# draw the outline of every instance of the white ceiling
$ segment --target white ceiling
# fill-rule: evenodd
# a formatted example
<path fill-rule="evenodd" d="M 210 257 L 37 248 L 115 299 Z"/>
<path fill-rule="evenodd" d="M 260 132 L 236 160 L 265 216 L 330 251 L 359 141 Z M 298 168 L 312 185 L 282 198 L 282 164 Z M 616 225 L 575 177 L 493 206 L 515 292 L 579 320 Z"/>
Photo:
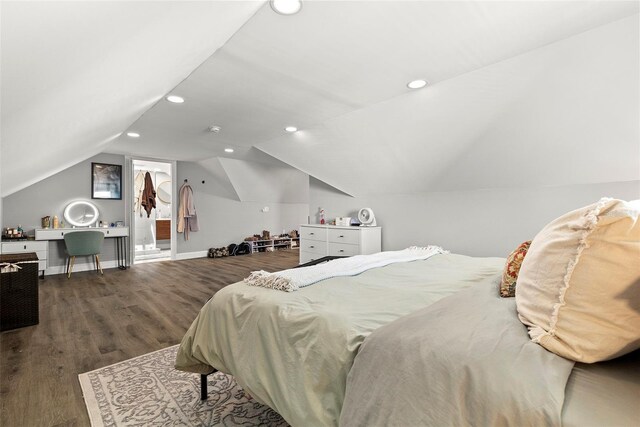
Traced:
<path fill-rule="evenodd" d="M 636 180 L 640 179 L 640 64 L 638 16 L 632 16 L 527 53 L 442 82 L 426 89 L 413 92 L 349 113 L 308 129 L 261 144 L 258 148 L 351 195 L 412 193 L 491 188 L 519 188 Z"/>
<path fill-rule="evenodd" d="M 1 1 L 1 126 L 2 196 L 7 195 L 102 151 L 108 151 L 113 140 L 220 47 L 247 21 L 264 2 L 175 2 L 77 1 L 21 2 Z"/>
<path fill-rule="evenodd" d="M 306 1 L 300 14 L 292 16 L 277 15 L 263 2 L 30 3 L 2 7 L 2 192 L 3 196 L 101 151 L 177 160 L 198 160 L 205 169 L 222 170 L 218 157 L 271 162 L 253 146 L 350 194 L 390 191 L 394 179 L 436 153 L 448 154 L 438 161 L 439 174 L 429 175 L 429 185 L 407 185 L 406 191 L 437 190 L 481 184 L 477 177 L 448 181 L 444 160 L 453 161 L 490 122 L 504 117 L 506 109 L 536 76 L 537 61 L 510 63 L 506 60 L 639 12 L 637 2 L 588 1 L 560 2 L 527 1 L 495 2 Z M 417 104 L 424 117 L 414 117 L 412 131 L 400 132 L 393 126 L 405 122 Z M 414 78 L 426 78 L 432 84 L 422 91 L 410 92 L 405 85 Z M 34 153 L 30 170 L 23 170 L 11 160 L 26 153 Z M 169 92 L 184 96 L 187 102 L 176 106 L 162 99 Z M 119 134 L 129 129 L 142 134 L 136 141 Z M 432 136 L 439 125 L 442 131 L 433 139 L 415 137 L 417 131 Z M 282 128 L 293 123 L 302 131 L 287 135 Z M 370 183 L 361 184 L 373 166 L 376 172 Z M 208 125 L 222 126 L 219 134 L 207 132 Z M 220 190 L 233 194 L 226 180 Z M 222 150 L 232 146 L 236 151 L 230 155 Z M 467 106 L 466 99 L 478 101 Z"/>

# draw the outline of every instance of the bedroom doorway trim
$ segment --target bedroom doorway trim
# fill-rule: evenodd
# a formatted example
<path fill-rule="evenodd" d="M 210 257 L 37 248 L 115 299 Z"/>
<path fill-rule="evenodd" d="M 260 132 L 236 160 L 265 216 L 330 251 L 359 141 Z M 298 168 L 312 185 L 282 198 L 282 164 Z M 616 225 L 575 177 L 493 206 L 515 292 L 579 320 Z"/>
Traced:
<path fill-rule="evenodd" d="M 170 260 L 177 260 L 177 234 L 174 221 L 177 216 L 177 162 L 173 160 L 160 159 L 151 157 L 125 156 L 125 178 L 126 180 L 125 187 L 128 193 L 125 202 L 125 207 L 130 228 L 130 238 L 129 253 L 130 265 L 136 264 L 135 256 L 136 238 L 135 215 L 133 203 L 133 197 L 135 197 L 134 181 L 135 177 L 134 161 L 141 161 L 165 163 L 170 165 L 171 175 L 171 216 L 170 251 Z M 139 260 L 137 263 L 144 262 Z"/>

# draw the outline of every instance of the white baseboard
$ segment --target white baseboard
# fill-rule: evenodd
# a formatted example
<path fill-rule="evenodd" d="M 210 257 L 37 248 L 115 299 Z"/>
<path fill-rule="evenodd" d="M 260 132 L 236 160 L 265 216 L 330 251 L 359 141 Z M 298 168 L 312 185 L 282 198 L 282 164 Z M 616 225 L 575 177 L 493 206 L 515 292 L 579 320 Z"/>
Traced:
<path fill-rule="evenodd" d="M 208 255 L 208 251 L 206 250 L 204 251 L 200 251 L 181 253 L 176 254 L 176 260 L 185 260 L 190 259 L 207 257 Z"/>
<path fill-rule="evenodd" d="M 198 258 L 206 258 L 208 255 L 208 251 L 200 251 L 181 253 L 176 254 L 176 260 L 184 260 Z M 73 268 L 73 272 L 87 271 L 94 270 L 96 266 L 91 262 L 86 263 L 76 263 Z M 45 271 L 45 275 L 62 274 L 66 272 L 66 265 L 60 265 L 58 266 L 49 266 Z M 116 268 L 118 264 L 117 260 L 112 260 L 108 261 L 101 261 L 102 269 Z"/>
<path fill-rule="evenodd" d="M 89 271 L 96 269 L 92 261 L 88 263 L 78 263 L 74 264 L 72 272 Z M 60 265 L 58 266 L 51 266 L 47 267 L 45 271 L 45 275 L 64 274 L 66 271 L 66 265 Z M 103 269 L 117 268 L 118 264 L 117 260 L 111 260 L 109 261 L 101 261 L 101 265 Z"/>

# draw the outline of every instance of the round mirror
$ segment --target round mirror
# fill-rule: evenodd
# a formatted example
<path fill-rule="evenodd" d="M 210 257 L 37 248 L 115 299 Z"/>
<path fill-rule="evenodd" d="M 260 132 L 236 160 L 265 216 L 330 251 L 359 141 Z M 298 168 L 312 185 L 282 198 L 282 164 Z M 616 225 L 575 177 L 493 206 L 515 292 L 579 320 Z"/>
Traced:
<path fill-rule="evenodd" d="M 162 202 L 166 204 L 171 204 L 172 195 L 171 186 L 171 181 L 162 181 L 158 186 L 156 190 L 157 198 Z"/>
<path fill-rule="evenodd" d="M 86 201 L 75 201 L 66 206 L 64 213 L 64 217 L 68 224 L 79 227 L 87 227 L 93 225 L 98 220 L 99 212 L 97 206 L 90 202 Z"/>

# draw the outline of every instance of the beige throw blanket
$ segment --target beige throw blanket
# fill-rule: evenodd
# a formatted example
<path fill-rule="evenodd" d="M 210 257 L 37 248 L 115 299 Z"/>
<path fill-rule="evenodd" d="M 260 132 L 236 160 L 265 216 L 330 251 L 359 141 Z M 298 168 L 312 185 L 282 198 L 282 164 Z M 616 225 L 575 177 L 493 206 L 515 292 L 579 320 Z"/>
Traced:
<path fill-rule="evenodd" d="M 392 264 L 426 259 L 437 254 L 449 253 L 439 246 L 416 247 L 414 246 L 403 250 L 382 252 L 369 255 L 361 255 L 335 260 L 325 263 L 307 267 L 289 269 L 274 273 L 270 273 L 263 270 L 253 272 L 244 281 L 247 285 L 257 286 L 291 292 L 329 278 L 349 276 L 355 276 L 373 268 L 381 267 Z"/>

